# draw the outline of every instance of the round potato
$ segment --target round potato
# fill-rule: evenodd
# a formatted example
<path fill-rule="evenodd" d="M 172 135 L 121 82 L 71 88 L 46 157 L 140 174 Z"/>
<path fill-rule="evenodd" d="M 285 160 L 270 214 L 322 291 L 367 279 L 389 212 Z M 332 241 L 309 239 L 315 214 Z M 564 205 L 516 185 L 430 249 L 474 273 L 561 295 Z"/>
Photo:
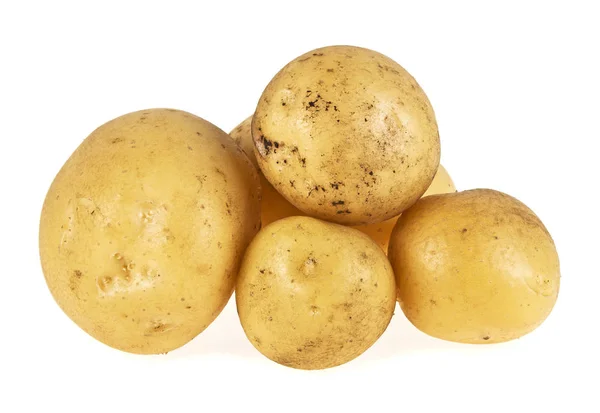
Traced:
<path fill-rule="evenodd" d="M 252 116 L 246 119 L 233 130 L 230 135 L 246 154 L 258 169 L 261 180 L 262 193 L 261 210 L 261 215 L 262 225 L 265 226 L 277 220 L 291 216 L 301 216 L 305 214 L 290 203 L 274 188 L 264 176 L 259 168 L 254 151 L 254 146 L 251 133 L 251 128 Z M 355 226 L 355 228 L 368 235 L 387 253 L 389 239 L 393 228 L 398 220 L 397 216 L 382 222 L 371 224 Z M 440 164 L 432 182 L 423 196 L 447 193 L 456 192 L 456 188 L 450 176 L 445 168 Z"/>
<path fill-rule="evenodd" d="M 282 196 L 275 189 L 264 176 L 259 168 L 254 151 L 254 146 L 251 133 L 251 126 L 252 116 L 245 120 L 230 132 L 230 135 L 246 154 L 257 169 L 259 173 L 262 191 L 261 210 L 261 221 L 263 227 L 277 220 L 291 216 L 300 216 L 305 214 L 295 207 Z"/>
<path fill-rule="evenodd" d="M 447 340 L 466 343 L 497 343 L 517 338 L 533 330 L 543 322 L 552 310 L 558 295 L 560 279 L 559 260 L 552 238 L 538 217 L 526 206 L 514 198 L 500 192 L 484 189 L 477 189 L 451 194 L 429 196 L 420 200 L 401 215 L 392 233 L 388 255 L 395 272 L 400 306 L 410 321 L 420 330 L 432 336 Z"/>
<path fill-rule="evenodd" d="M 56 176 L 45 199 L 41 216 L 39 242 L 42 267 L 50 291 L 63 311 L 86 332 L 107 345 L 132 353 L 164 353 L 183 345 L 205 329 L 216 317 L 229 299 L 244 250 L 259 227 L 259 179 L 254 167 L 227 134 L 208 122 L 189 113 L 168 109 L 155 109 L 126 114 L 99 127 L 78 147 Z"/>
<path fill-rule="evenodd" d="M 336 366 L 352 360 L 370 347 L 385 330 L 392 316 L 395 304 L 395 284 L 392 269 L 383 252 L 369 237 L 354 229 L 306 217 L 290 217 L 273 223 L 260 231 L 248 248 L 241 267 L 236 289 L 237 308 L 244 331 L 251 342 L 265 356 L 278 363 L 299 369 L 321 369 Z"/>
<path fill-rule="evenodd" d="M 357 226 L 355 228 L 368 235 L 387 253 L 390 236 L 393 229 L 399 217 L 397 216 L 379 223 Z M 423 196 L 456 192 L 456 188 L 446 169 L 440 164 L 437 172 L 431 184 Z"/>
<path fill-rule="evenodd" d="M 438 168 L 440 156 L 440 143 L 434 112 L 425 94 L 411 75 L 398 64 L 382 54 L 366 49 L 347 46 L 333 46 L 314 50 L 297 58 L 284 67 L 271 81 L 260 98 L 252 124 L 252 133 L 260 169 L 279 193 L 295 206 L 310 216 L 348 225 L 356 225 L 380 222 L 398 215 L 417 200 L 428 188 Z"/>

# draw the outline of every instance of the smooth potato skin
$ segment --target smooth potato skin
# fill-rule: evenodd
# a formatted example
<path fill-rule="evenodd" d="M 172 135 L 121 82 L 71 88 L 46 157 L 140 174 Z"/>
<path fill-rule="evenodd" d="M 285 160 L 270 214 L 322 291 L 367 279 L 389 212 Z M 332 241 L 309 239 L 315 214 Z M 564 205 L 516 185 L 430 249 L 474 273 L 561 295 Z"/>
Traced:
<path fill-rule="evenodd" d="M 478 189 L 452 194 L 436 195 L 423 198 L 402 214 L 392 233 L 388 256 L 394 268 L 401 308 L 412 323 L 423 332 L 442 339 L 466 343 L 497 343 L 517 338 L 532 331 L 546 319 L 556 302 L 560 281 L 559 259 L 552 238 L 538 217 L 521 202 L 501 192 L 485 189 Z"/>
<path fill-rule="evenodd" d="M 368 235 L 387 253 L 390 236 L 399 216 L 397 216 L 379 223 L 357 226 L 353 227 Z M 423 197 L 431 195 L 456 192 L 456 188 L 450 176 L 445 168 L 440 164 L 437 172 L 431 184 L 427 190 L 423 195 Z"/>
<path fill-rule="evenodd" d="M 254 151 L 254 144 L 252 139 L 251 128 L 252 116 L 250 116 L 230 132 L 230 135 L 241 148 L 255 166 L 259 174 L 262 189 L 261 212 L 261 223 L 263 227 L 277 220 L 291 216 L 301 216 L 305 214 L 295 207 L 282 196 L 277 191 L 263 175 L 258 165 Z"/>
<path fill-rule="evenodd" d="M 307 217 L 290 217 L 275 222 L 261 230 L 247 249 L 236 286 L 236 302 L 241 323 L 248 338 L 261 353 L 275 362 L 291 367 L 303 369 L 322 369 L 340 365 L 353 359 L 370 347 L 385 330 L 392 316 L 395 304 L 395 284 L 392 269 L 381 249 L 366 236 L 357 230 Z"/>
<path fill-rule="evenodd" d="M 297 58 L 284 67 L 271 81 L 260 98 L 253 120 L 252 131 L 258 163 L 266 178 L 288 201 L 308 215 L 347 225 L 356 225 L 379 222 L 396 216 L 416 201 L 431 183 L 439 164 L 440 144 L 434 112 L 425 94 L 412 76 L 394 61 L 379 53 L 366 49 L 348 46 L 333 46 L 314 50 Z"/>
<path fill-rule="evenodd" d="M 50 291 L 63 311 L 86 332 L 107 345 L 132 353 L 165 353 L 185 344 L 207 327 L 219 313 L 230 297 L 244 249 L 259 227 L 259 178 L 250 162 L 224 132 L 208 122 L 186 112 L 167 109 L 153 109 L 123 115 L 99 127 L 78 147 L 56 176 L 47 194 L 41 216 L 39 242 L 42 267 Z"/>

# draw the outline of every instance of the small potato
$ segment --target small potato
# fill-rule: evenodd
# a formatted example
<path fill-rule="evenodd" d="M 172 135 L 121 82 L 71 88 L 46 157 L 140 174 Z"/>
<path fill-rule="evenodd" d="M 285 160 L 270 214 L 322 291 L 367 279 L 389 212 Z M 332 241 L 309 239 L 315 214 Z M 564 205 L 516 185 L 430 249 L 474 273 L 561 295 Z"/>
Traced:
<path fill-rule="evenodd" d="M 432 336 L 447 340 L 466 343 L 497 343 L 521 337 L 538 327 L 549 315 L 557 299 L 560 281 L 559 260 L 552 238 L 538 217 L 528 208 L 516 199 L 497 191 L 485 189 L 477 189 L 453 194 L 435 195 L 423 198 L 401 215 L 392 233 L 389 248 L 389 258 L 395 271 L 400 305 L 409 320 L 420 330 Z"/>
<path fill-rule="evenodd" d="M 254 146 L 251 133 L 251 126 L 252 116 L 250 116 L 230 132 L 230 135 L 246 154 L 251 161 L 255 166 L 259 173 L 262 191 L 261 210 L 261 222 L 263 227 L 277 220 L 292 216 L 300 216 L 305 214 L 292 205 L 280 194 L 275 189 L 264 176 L 259 168 L 254 151 Z"/>
<path fill-rule="evenodd" d="M 299 369 L 322 369 L 346 363 L 361 354 L 372 345 L 385 330 L 392 316 L 396 297 L 394 275 L 384 253 L 369 237 L 354 229 L 306 217 L 291 217 L 277 221 L 262 229 L 249 246 L 242 264 L 236 288 L 237 307 L 241 323 L 249 340 L 265 356 L 278 363 Z"/>
<path fill-rule="evenodd" d="M 440 142 L 434 113 L 428 98 L 412 76 L 398 64 L 382 54 L 366 49 L 348 46 L 333 46 L 314 50 L 295 59 L 283 68 L 271 81 L 264 91 L 257 106 L 252 124 L 252 131 L 258 163 L 264 175 L 279 193 L 307 215 L 347 225 L 358 225 L 381 222 L 396 216 L 416 201 L 428 188 L 438 168 L 440 156 Z"/>
<path fill-rule="evenodd" d="M 254 167 L 226 133 L 208 122 L 189 113 L 168 109 L 154 109 L 126 114 L 97 128 L 76 150 L 58 173 L 47 194 L 41 215 L 39 241 L 42 267 L 48 287 L 59 306 L 81 328 L 100 341 L 115 348 L 134 353 L 165 353 L 185 344 L 206 328 L 220 312 L 230 297 L 243 252 L 259 227 L 259 179 Z"/>
<path fill-rule="evenodd" d="M 368 235 L 387 253 L 390 236 L 393 229 L 399 217 L 395 217 L 380 223 L 357 226 L 353 227 Z M 433 181 L 423 196 L 456 192 L 456 188 L 446 169 L 440 164 L 440 165 Z"/>

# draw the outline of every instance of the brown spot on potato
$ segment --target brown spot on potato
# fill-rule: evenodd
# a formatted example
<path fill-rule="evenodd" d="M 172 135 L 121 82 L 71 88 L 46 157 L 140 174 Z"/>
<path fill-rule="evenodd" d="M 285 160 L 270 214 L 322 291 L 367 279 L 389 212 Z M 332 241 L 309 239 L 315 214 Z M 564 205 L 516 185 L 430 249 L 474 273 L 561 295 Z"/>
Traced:
<path fill-rule="evenodd" d="M 113 284 L 113 278 L 110 276 L 105 276 L 98 278 L 97 283 L 98 288 L 103 292 L 106 293 L 110 290 Z"/>
<path fill-rule="evenodd" d="M 74 270 L 69 280 L 69 287 L 71 291 L 76 292 L 79 286 L 80 281 L 83 275 L 81 271 L 79 270 Z"/>
<path fill-rule="evenodd" d="M 144 336 L 146 336 L 159 335 L 167 332 L 173 329 L 175 325 L 159 321 L 153 321 L 149 323 L 149 325 L 144 332 Z"/>
<path fill-rule="evenodd" d="M 301 271 L 303 275 L 308 276 L 306 277 L 315 275 L 315 267 L 317 264 L 317 260 L 311 255 L 307 257 L 307 258 L 303 263 L 301 267 Z"/>
<path fill-rule="evenodd" d="M 256 143 L 256 147 L 261 157 L 265 157 L 269 155 L 271 153 L 273 145 L 273 142 L 267 138 L 264 134 L 260 134 L 260 138 Z"/>
<path fill-rule="evenodd" d="M 227 182 L 227 177 L 226 175 L 220 168 L 216 167 L 215 170 L 216 173 L 220 175 L 223 179 L 226 184 Z"/>
<path fill-rule="evenodd" d="M 207 176 L 205 175 L 196 175 L 195 177 L 198 182 L 199 181 L 201 188 L 206 180 Z"/>

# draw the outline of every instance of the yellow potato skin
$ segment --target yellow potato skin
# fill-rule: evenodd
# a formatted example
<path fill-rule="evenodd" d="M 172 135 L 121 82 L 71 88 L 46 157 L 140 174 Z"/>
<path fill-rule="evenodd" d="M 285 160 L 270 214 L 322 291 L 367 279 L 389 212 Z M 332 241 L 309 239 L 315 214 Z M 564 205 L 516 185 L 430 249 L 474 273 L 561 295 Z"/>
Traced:
<path fill-rule="evenodd" d="M 208 122 L 189 113 L 170 109 L 151 109 L 121 116 L 99 127 L 81 144 L 64 165 L 52 183 L 42 209 L 39 237 L 41 263 L 47 284 L 58 305 L 81 328 L 103 343 L 124 351 L 143 354 L 165 353 L 185 344 L 206 328 L 220 312 L 230 297 L 243 252 L 259 226 L 259 179 L 256 170 L 227 134 Z"/>
<path fill-rule="evenodd" d="M 387 253 L 390 236 L 393 229 L 399 217 L 397 216 L 379 223 L 357 226 L 353 227 L 368 235 Z M 456 188 L 450 176 L 445 168 L 440 164 L 437 172 L 431 184 L 423 196 L 456 192 Z"/>
<path fill-rule="evenodd" d="M 290 217 L 275 222 L 261 230 L 247 249 L 236 286 L 236 302 L 241 323 L 248 338 L 257 350 L 270 359 L 285 366 L 302 369 L 324 369 L 345 363 L 360 355 L 373 344 L 386 328 L 393 314 L 395 303 L 395 283 L 392 269 L 383 252 L 369 237 L 354 229 L 308 217 Z"/>
<path fill-rule="evenodd" d="M 559 259 L 552 238 L 538 217 L 520 201 L 501 192 L 485 189 L 476 189 L 452 194 L 434 195 L 423 198 L 401 215 L 392 233 L 388 255 L 395 272 L 400 306 L 409 320 L 420 330 L 434 337 L 462 343 L 497 343 L 517 338 L 532 331 L 544 321 L 551 311 L 557 299 L 560 281 Z"/>
<path fill-rule="evenodd" d="M 275 189 L 264 176 L 258 165 L 254 151 L 254 145 L 251 133 L 251 128 L 252 116 L 250 116 L 230 132 L 230 135 L 241 148 L 255 166 L 259 174 L 262 191 L 261 210 L 261 222 L 263 227 L 277 220 L 291 216 L 301 216 L 305 214 L 291 204 L 282 196 Z"/>
<path fill-rule="evenodd" d="M 246 154 L 255 165 L 260 174 L 262 191 L 261 212 L 262 225 L 265 226 L 277 220 L 291 216 L 304 216 L 305 214 L 290 203 L 274 188 L 264 176 L 260 170 L 254 151 L 254 146 L 251 133 L 251 128 L 252 116 L 250 116 L 230 132 L 230 135 Z M 382 222 L 372 224 L 353 226 L 355 228 L 368 235 L 387 253 L 389 238 L 393 228 L 399 218 L 397 216 Z M 445 168 L 440 164 L 432 182 L 423 196 L 438 194 L 455 192 L 456 188 L 450 176 Z"/>
<path fill-rule="evenodd" d="M 289 202 L 310 216 L 347 225 L 359 225 L 384 221 L 398 215 L 417 200 L 431 183 L 439 165 L 440 143 L 434 112 L 426 95 L 411 75 L 398 64 L 382 54 L 366 49 L 348 46 L 332 46 L 314 50 L 295 59 L 287 65 L 272 79 L 259 100 L 252 123 L 252 131 L 258 163 L 265 177 Z"/>

